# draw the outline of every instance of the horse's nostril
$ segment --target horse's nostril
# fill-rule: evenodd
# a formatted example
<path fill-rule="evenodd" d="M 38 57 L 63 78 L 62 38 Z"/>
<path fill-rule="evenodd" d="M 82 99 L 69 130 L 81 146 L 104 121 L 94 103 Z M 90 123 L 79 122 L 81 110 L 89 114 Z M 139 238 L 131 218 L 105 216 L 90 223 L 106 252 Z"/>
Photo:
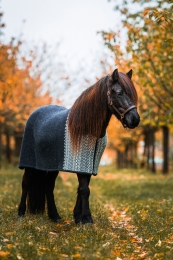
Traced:
<path fill-rule="evenodd" d="M 139 116 L 138 118 L 133 118 L 133 123 L 136 127 L 137 125 L 138 127 L 140 120 Z"/>

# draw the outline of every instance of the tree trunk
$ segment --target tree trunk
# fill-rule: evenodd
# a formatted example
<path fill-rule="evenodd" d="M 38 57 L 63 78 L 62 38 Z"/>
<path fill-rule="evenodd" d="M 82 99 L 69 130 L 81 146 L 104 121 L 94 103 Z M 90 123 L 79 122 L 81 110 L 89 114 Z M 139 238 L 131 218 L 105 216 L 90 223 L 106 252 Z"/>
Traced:
<path fill-rule="evenodd" d="M 117 150 L 117 168 L 121 169 L 120 168 L 120 152 L 121 151 Z"/>
<path fill-rule="evenodd" d="M 15 156 L 17 156 L 17 158 L 20 154 L 21 145 L 22 141 L 22 134 L 20 134 L 16 133 L 15 136 Z"/>
<path fill-rule="evenodd" d="M 6 158 L 9 163 L 11 162 L 11 156 L 10 141 L 10 136 L 8 132 L 9 131 L 5 131 L 6 143 Z"/>
<path fill-rule="evenodd" d="M 137 152 L 137 143 L 135 142 L 132 147 L 133 147 L 132 160 L 132 167 L 134 168 L 138 168 Z"/>
<path fill-rule="evenodd" d="M 151 140 L 150 138 L 151 144 L 151 157 L 152 161 L 151 170 L 154 174 L 156 171 L 156 167 L 155 162 L 154 158 L 155 160 L 155 136 L 154 132 L 155 132 L 153 128 L 150 130 L 150 134 Z"/>
<path fill-rule="evenodd" d="M 2 126 L 0 124 L 0 163 L 2 160 Z"/>
<path fill-rule="evenodd" d="M 124 163 L 125 157 L 124 152 L 122 152 L 118 150 L 117 151 L 117 166 L 119 169 L 124 168 L 124 165 L 125 161 Z"/>
<path fill-rule="evenodd" d="M 169 146 L 169 128 L 167 126 L 163 126 L 162 128 L 163 132 L 163 165 L 162 172 L 163 174 L 167 174 L 168 172 L 168 162 Z"/>
<path fill-rule="evenodd" d="M 149 161 L 150 159 L 150 144 L 149 131 L 145 131 L 145 146 L 144 151 L 146 159 L 146 165 L 147 169 L 150 169 Z"/>
<path fill-rule="evenodd" d="M 124 153 L 124 167 L 122 168 L 129 168 L 128 154 L 128 149 L 129 149 L 128 145 L 126 145 Z"/>

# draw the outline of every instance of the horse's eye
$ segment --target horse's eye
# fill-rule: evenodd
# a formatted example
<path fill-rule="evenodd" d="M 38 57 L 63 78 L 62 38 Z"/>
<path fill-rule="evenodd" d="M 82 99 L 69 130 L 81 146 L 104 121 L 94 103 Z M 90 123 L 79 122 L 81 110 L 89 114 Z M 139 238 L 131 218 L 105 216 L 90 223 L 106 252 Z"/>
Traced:
<path fill-rule="evenodd" d="M 123 94 L 121 90 L 120 92 L 116 92 L 116 96 L 119 98 L 122 97 L 122 93 Z"/>

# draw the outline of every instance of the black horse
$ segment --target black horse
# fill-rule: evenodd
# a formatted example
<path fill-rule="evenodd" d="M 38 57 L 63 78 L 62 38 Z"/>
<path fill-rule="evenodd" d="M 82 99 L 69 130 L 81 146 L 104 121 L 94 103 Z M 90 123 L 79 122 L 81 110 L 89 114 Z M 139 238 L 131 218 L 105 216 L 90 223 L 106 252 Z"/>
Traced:
<path fill-rule="evenodd" d="M 48 217 L 55 222 L 62 221 L 55 204 L 53 190 L 54 192 L 55 181 L 59 171 L 72 172 L 77 174 L 79 184 L 77 194 L 77 200 L 73 211 L 75 223 L 92 223 L 93 221 L 89 207 L 89 201 L 90 191 L 89 186 L 91 175 L 97 175 L 98 168 L 101 156 L 105 148 L 107 140 L 106 129 L 113 113 L 119 119 L 124 127 L 132 129 L 138 126 L 140 119 L 137 110 L 137 93 L 131 79 L 132 75 L 132 69 L 127 74 L 119 72 L 116 68 L 112 74 L 101 79 L 82 93 L 75 102 L 71 109 L 67 109 L 63 107 L 51 105 L 42 107 L 33 112 L 29 118 L 26 125 L 21 150 L 19 168 L 25 169 L 22 182 L 22 193 L 21 200 L 18 211 L 18 216 L 24 216 L 26 209 L 26 199 L 28 211 L 33 214 L 39 213 L 43 213 L 45 209 L 45 201 L 47 201 Z"/>

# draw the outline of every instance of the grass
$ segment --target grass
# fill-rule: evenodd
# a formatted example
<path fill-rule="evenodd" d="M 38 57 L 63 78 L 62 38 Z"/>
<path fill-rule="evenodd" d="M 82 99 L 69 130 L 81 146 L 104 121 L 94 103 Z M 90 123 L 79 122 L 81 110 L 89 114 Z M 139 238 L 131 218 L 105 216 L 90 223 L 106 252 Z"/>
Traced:
<path fill-rule="evenodd" d="M 77 179 L 74 173 L 61 173 L 57 179 L 55 191 L 55 198 L 59 212 L 64 221 L 61 225 L 50 222 L 46 214 L 34 216 L 28 214 L 23 218 L 17 218 L 17 210 L 21 193 L 21 184 L 22 172 L 16 168 L 11 166 L 1 167 L 0 174 L 0 259 L 49 260 L 60 259 L 99 259 L 136 260 L 140 259 L 153 260 L 161 259 L 165 260 L 173 258 L 173 172 L 166 176 L 159 174 L 154 175 L 144 170 L 124 170 L 118 171 L 113 166 L 105 167 L 100 167 L 99 173 L 97 177 L 92 177 L 90 188 L 91 190 L 90 205 L 94 221 L 94 225 L 75 225 L 73 221 L 72 212 L 76 199 Z"/>

